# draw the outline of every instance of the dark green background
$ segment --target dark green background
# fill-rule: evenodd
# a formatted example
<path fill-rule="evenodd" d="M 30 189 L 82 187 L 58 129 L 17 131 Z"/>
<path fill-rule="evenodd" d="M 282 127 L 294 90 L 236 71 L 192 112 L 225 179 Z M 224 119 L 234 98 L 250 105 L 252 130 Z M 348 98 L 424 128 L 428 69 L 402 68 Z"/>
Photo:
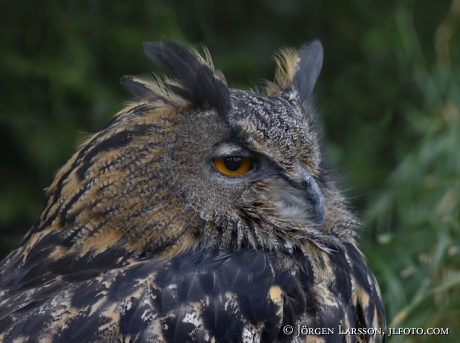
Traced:
<path fill-rule="evenodd" d="M 325 49 L 325 61 L 315 92 L 326 153 L 333 164 L 350 199 L 350 204 L 364 221 L 360 243 L 380 283 L 391 327 L 441 327 L 450 329 L 450 336 L 394 336 L 389 342 L 456 342 L 460 333 L 460 223 L 459 218 L 460 184 L 460 28 L 460 0 L 400 0 L 380 1 L 358 0 L 258 0 L 214 1 L 210 0 L 136 1 L 26 1 L 0 0 L 0 161 L 0 258 L 7 254 L 39 215 L 43 200 L 43 189 L 49 185 L 56 170 L 67 160 L 86 133 L 96 131 L 131 98 L 118 83 L 124 74 L 138 74 L 158 70 L 143 53 L 141 42 L 172 38 L 196 47 L 206 45 L 212 53 L 215 66 L 224 72 L 230 87 L 246 89 L 274 76 L 273 52 L 283 47 L 296 47 L 313 39 L 320 39 Z"/>

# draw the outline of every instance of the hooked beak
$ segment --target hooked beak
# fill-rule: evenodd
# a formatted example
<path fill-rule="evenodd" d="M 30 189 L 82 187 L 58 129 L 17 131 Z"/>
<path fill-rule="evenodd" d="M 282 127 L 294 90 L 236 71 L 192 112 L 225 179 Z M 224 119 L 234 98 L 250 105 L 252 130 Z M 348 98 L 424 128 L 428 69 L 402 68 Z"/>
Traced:
<path fill-rule="evenodd" d="M 326 210 L 325 201 L 322 193 L 317 183 L 314 179 L 303 167 L 299 167 L 299 171 L 296 176 L 296 181 L 289 177 L 277 181 L 275 188 L 270 192 L 270 198 L 275 204 L 277 208 L 277 213 L 283 218 L 291 220 L 299 220 L 308 226 L 314 225 L 317 228 L 321 228 L 323 224 Z"/>
<path fill-rule="evenodd" d="M 316 223 L 321 227 L 323 225 L 326 209 L 324 197 L 317 183 L 314 179 L 303 167 L 299 167 L 303 180 L 301 184 L 305 192 L 305 197 L 306 201 L 310 204 L 310 213 L 312 220 Z"/>

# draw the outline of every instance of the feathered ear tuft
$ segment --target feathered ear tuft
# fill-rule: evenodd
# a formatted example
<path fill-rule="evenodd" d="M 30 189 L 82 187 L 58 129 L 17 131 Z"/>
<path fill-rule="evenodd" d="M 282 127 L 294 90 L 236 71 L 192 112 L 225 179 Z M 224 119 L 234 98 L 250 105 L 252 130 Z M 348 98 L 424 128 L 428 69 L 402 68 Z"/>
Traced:
<path fill-rule="evenodd" d="M 230 110 L 230 97 L 229 90 L 221 74 L 214 72 L 211 63 L 207 63 L 198 53 L 192 51 L 173 41 L 168 40 L 161 42 L 148 42 L 144 43 L 144 49 L 147 56 L 152 60 L 158 62 L 174 72 L 181 85 L 166 83 L 166 86 L 172 91 L 185 98 L 197 106 L 208 106 L 217 109 L 219 113 L 224 114 Z M 209 60 L 209 54 L 207 56 Z"/>
<path fill-rule="evenodd" d="M 297 91 L 300 103 L 302 104 L 309 100 L 321 69 L 323 60 L 323 49 L 321 44 L 317 39 L 311 43 L 303 45 L 299 51 L 289 49 L 281 51 L 276 57 L 277 67 L 274 83 L 269 83 L 266 91 L 268 95 L 274 95 L 282 93 L 292 88 Z"/>
<path fill-rule="evenodd" d="M 296 72 L 294 76 L 293 83 L 294 88 L 297 89 L 302 103 L 310 98 L 322 67 L 323 59 L 323 48 L 320 41 L 316 40 L 311 43 L 303 46 L 299 51 L 299 57 L 300 61 L 298 63 Z"/>

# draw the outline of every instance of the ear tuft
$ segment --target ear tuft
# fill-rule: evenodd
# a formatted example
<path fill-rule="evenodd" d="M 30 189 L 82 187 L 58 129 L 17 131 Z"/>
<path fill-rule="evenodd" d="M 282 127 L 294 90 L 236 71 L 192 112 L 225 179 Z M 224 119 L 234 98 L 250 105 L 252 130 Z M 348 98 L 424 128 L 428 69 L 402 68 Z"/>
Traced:
<path fill-rule="evenodd" d="M 208 106 L 217 109 L 218 112 L 224 114 L 230 110 L 230 96 L 228 88 L 221 74 L 217 73 L 213 70 L 212 63 L 208 63 L 195 51 L 190 50 L 174 41 L 167 40 L 162 42 L 148 42 L 144 43 L 144 49 L 147 56 L 154 61 L 158 62 L 175 73 L 175 75 L 183 88 L 180 95 L 184 96 L 196 106 Z M 177 87 L 171 87 L 172 91 L 177 90 Z M 209 61 L 209 55 L 207 52 L 206 55 Z"/>
<path fill-rule="evenodd" d="M 303 45 L 299 51 L 288 49 L 282 50 L 275 58 L 277 65 L 277 69 L 275 75 L 275 83 L 268 83 L 266 91 L 267 95 L 279 95 L 285 91 L 295 89 L 298 95 L 300 104 L 302 104 L 309 100 L 321 69 L 323 60 L 323 49 L 321 44 L 317 39 L 311 43 Z"/>
<path fill-rule="evenodd" d="M 300 102 L 303 103 L 310 98 L 322 67 L 323 59 L 323 48 L 320 41 L 316 40 L 309 44 L 303 45 L 299 51 L 298 56 L 299 59 L 293 81 L 293 86 L 298 92 L 300 98 Z"/>
<path fill-rule="evenodd" d="M 292 84 L 299 59 L 298 58 L 298 51 L 294 49 L 282 49 L 275 57 L 277 68 L 275 74 L 275 84 L 282 90 L 289 88 Z"/>

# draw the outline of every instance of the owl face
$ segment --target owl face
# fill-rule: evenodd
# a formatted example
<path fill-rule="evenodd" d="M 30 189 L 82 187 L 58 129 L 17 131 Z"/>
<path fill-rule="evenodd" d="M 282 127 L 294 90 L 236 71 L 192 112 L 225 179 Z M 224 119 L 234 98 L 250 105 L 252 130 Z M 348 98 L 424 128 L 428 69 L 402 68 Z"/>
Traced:
<path fill-rule="evenodd" d="M 232 109 L 225 117 L 213 110 L 184 112 L 181 116 L 183 121 L 175 127 L 171 153 L 166 162 L 175 181 L 170 184 L 184 200 L 185 206 L 193 211 L 203 220 L 214 221 L 218 218 L 244 218 L 256 220 L 262 223 L 268 221 L 275 226 L 287 222 L 319 229 L 323 222 L 325 207 L 323 195 L 316 181 L 312 175 L 317 167 L 308 152 L 310 146 L 306 145 L 315 139 L 311 136 L 298 106 L 281 97 L 277 98 L 238 90 L 230 90 Z"/>

